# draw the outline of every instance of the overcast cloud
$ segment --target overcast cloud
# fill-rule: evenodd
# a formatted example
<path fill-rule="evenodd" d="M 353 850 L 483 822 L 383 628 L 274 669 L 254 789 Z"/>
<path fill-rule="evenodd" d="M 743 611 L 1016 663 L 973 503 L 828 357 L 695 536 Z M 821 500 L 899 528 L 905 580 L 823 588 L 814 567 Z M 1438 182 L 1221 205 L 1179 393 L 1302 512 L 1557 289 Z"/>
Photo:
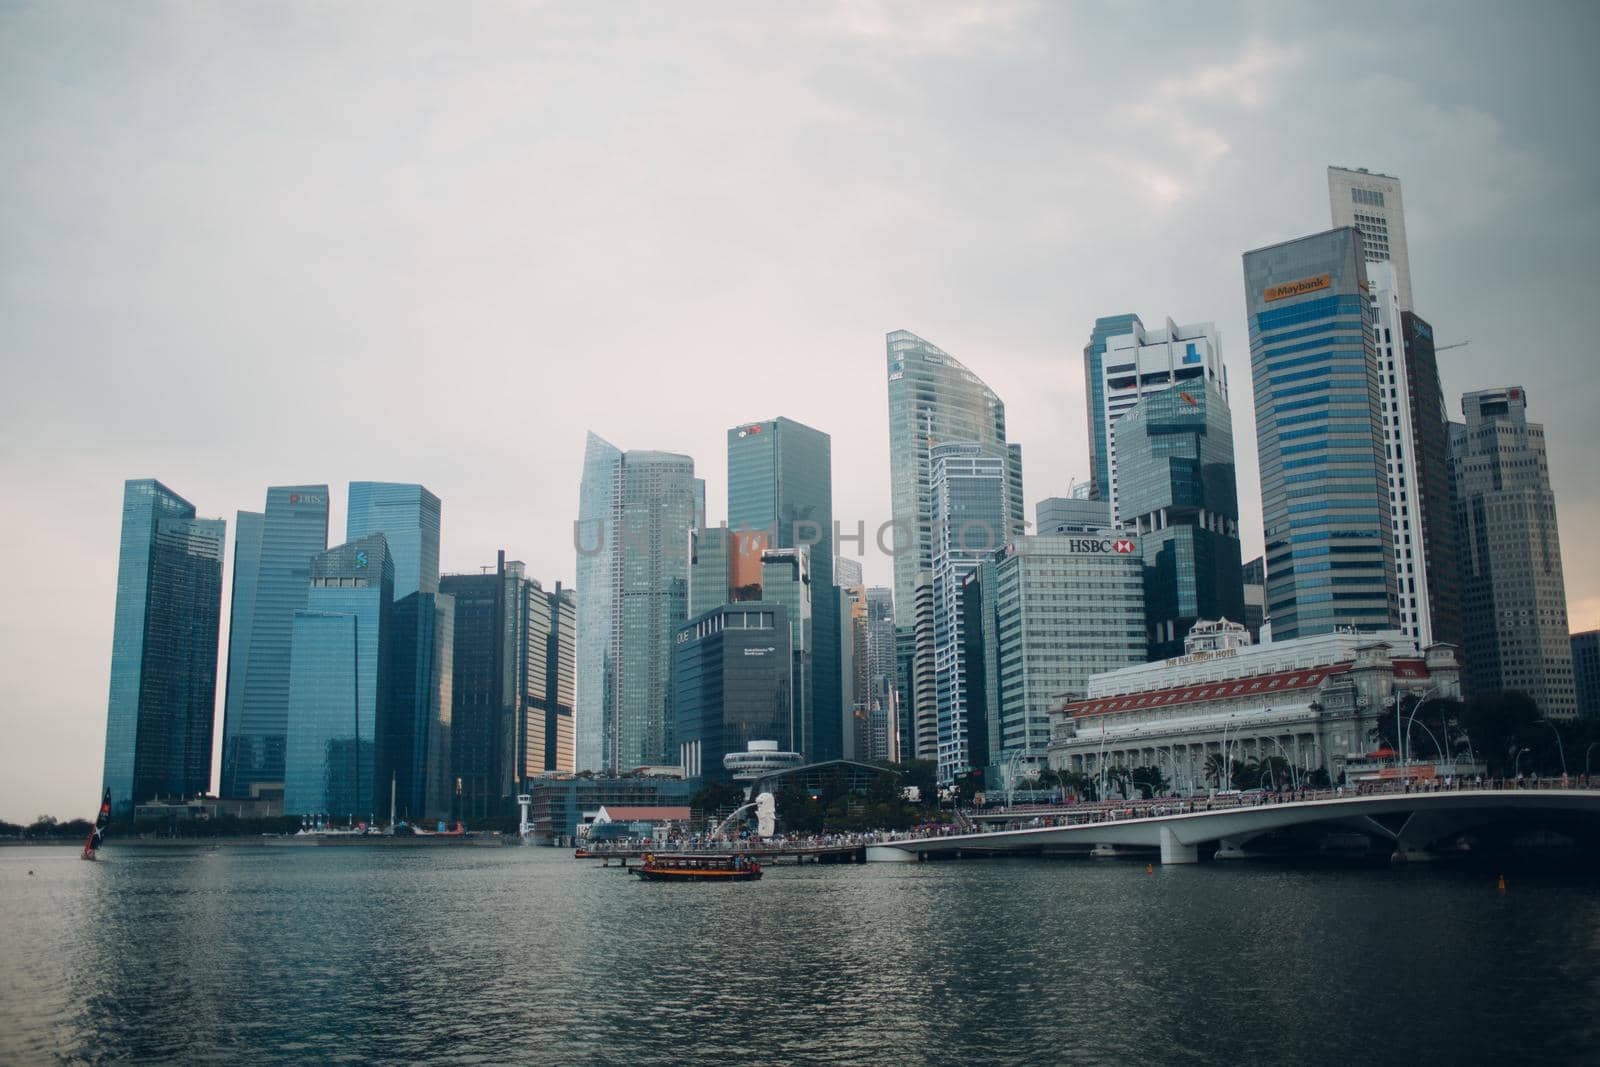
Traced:
<path fill-rule="evenodd" d="M 502 546 L 548 584 L 574 576 L 571 534 L 585 428 L 628 448 L 675 449 L 695 456 L 714 518 L 724 514 L 726 427 L 785 414 L 833 434 L 836 516 L 876 525 L 889 511 L 883 333 L 909 328 L 958 356 L 1006 399 L 1011 437 L 1023 444 L 1028 507 L 1087 475 L 1081 348 L 1097 314 L 1217 322 L 1231 373 L 1247 557 L 1261 542 L 1241 251 L 1328 227 L 1326 165 L 1364 166 L 1403 178 L 1416 305 L 1442 341 L 1472 340 L 1441 358 L 1451 410 L 1464 389 L 1522 383 L 1549 434 L 1573 629 L 1600 627 L 1600 565 L 1587 539 L 1600 517 L 1592 321 L 1600 246 L 1595 129 L 1600 8 L 1589 6 L 1272 4 L 948 4 L 0 4 L 0 554 L 8 572 L 0 645 L 0 818 L 90 814 L 101 773 L 122 480 L 155 476 L 229 526 L 229 576 L 235 510 L 261 508 L 267 484 L 330 482 L 334 541 L 342 540 L 344 483 L 353 478 L 422 481 L 444 499 L 444 568 L 473 571 Z M 889 582 L 888 560 L 871 558 L 868 580 Z"/>

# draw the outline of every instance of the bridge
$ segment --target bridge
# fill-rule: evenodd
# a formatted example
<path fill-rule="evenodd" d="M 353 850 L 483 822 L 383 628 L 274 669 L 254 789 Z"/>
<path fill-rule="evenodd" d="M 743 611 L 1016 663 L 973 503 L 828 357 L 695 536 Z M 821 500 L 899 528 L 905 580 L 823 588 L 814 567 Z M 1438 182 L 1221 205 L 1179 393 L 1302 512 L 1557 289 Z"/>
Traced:
<path fill-rule="evenodd" d="M 1467 831 L 1509 819 L 1532 824 L 1553 817 L 1559 820 L 1582 819 L 1600 832 L 1600 790 L 1584 788 L 1492 789 L 1473 788 L 1432 792 L 1390 792 L 1364 796 L 1324 796 L 1316 799 L 1258 804 L 1237 804 L 1216 810 L 1168 810 L 1194 806 L 1188 802 L 1146 804 L 1129 815 L 1110 808 L 1085 816 L 1059 815 L 1039 826 L 928 836 L 883 835 L 865 847 L 867 862 L 914 862 L 930 856 L 1059 850 L 1109 852 L 1119 847 L 1159 849 L 1162 864 L 1197 863 L 1201 846 L 1217 845 L 1217 858 L 1242 857 L 1250 840 L 1289 829 L 1324 827 L 1330 832 L 1356 832 L 1393 843 L 1395 859 L 1431 859 L 1431 849 L 1447 844 Z M 1028 818 L 1035 813 L 1013 813 L 1012 818 Z"/>

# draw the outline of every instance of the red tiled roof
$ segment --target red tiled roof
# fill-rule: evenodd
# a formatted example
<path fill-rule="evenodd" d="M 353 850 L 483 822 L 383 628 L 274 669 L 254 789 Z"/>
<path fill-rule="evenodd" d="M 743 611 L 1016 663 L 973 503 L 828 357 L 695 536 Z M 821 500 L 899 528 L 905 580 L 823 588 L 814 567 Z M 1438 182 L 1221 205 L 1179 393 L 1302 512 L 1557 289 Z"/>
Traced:
<path fill-rule="evenodd" d="M 692 815 L 688 806 L 615 806 L 605 805 L 604 810 L 614 822 L 649 822 L 688 821 Z"/>
<path fill-rule="evenodd" d="M 1267 696 L 1318 687 L 1327 677 L 1348 671 L 1354 664 L 1350 661 L 1302 669 L 1242 678 L 1196 683 L 1186 686 L 1075 701 L 1060 709 L 1061 713 L 1074 717 L 1108 715 L 1213 700 L 1256 695 Z M 1396 679 L 1413 680 L 1427 678 L 1427 673 L 1422 660 L 1397 660 L 1393 662 Z"/>

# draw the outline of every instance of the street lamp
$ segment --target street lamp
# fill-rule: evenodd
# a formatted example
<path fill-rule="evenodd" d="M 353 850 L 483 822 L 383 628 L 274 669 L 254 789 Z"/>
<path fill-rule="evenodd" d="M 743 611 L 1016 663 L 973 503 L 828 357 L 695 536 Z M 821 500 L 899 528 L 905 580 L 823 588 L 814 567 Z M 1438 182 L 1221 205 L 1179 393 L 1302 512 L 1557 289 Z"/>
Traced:
<path fill-rule="evenodd" d="M 1564 748 L 1559 731 L 1553 723 L 1546 719 L 1538 719 L 1537 723 L 1545 725 L 1551 729 L 1556 738 L 1558 746 L 1558 753 L 1560 757 L 1563 777 L 1566 777 L 1568 773 L 1564 755 Z"/>
<path fill-rule="evenodd" d="M 1589 773 L 1589 769 L 1590 765 L 1589 761 L 1591 752 L 1600 742 L 1593 742 L 1586 749 L 1585 754 L 1584 773 L 1586 777 Z"/>
<path fill-rule="evenodd" d="M 1291 772 L 1291 784 L 1294 789 L 1298 791 L 1299 786 L 1297 770 L 1295 766 L 1281 742 L 1275 735 L 1266 739 L 1273 741 L 1276 746 L 1288 765 Z"/>
<path fill-rule="evenodd" d="M 1514 774 L 1519 778 L 1521 777 L 1520 764 L 1520 759 L 1524 754 L 1528 754 L 1531 750 L 1525 746 L 1519 749 L 1514 762 Z"/>
<path fill-rule="evenodd" d="M 1397 744 L 1401 744 L 1401 754 L 1403 763 L 1405 753 L 1409 748 L 1409 738 L 1410 728 L 1422 706 L 1432 699 L 1439 687 L 1435 685 L 1423 691 L 1414 704 L 1413 709 L 1407 721 L 1403 744 L 1397 739 Z M 1438 746 L 1437 738 L 1435 741 L 1436 748 L 1446 760 L 1450 759 L 1448 752 Z M 1396 702 L 1397 716 L 1397 728 L 1398 730 L 1400 702 L 1398 698 Z M 1446 741 L 1448 745 L 1448 730 L 1446 730 Z"/>

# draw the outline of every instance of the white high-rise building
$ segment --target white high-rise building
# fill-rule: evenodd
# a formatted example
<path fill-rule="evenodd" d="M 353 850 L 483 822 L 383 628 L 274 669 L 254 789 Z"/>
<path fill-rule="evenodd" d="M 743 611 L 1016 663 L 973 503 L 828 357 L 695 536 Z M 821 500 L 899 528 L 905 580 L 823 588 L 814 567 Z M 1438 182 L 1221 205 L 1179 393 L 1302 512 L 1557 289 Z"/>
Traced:
<path fill-rule="evenodd" d="M 1103 360 L 1103 400 L 1108 441 L 1109 491 L 1113 525 L 1121 523 L 1117 505 L 1116 420 L 1150 394 L 1191 383 L 1202 387 L 1206 380 L 1212 381 L 1227 399 L 1227 378 L 1221 355 L 1219 334 L 1212 322 L 1180 326 L 1167 317 L 1163 329 L 1147 329 L 1134 321 L 1131 333 L 1109 338 Z"/>
<path fill-rule="evenodd" d="M 1398 272 L 1391 262 L 1369 263 L 1369 295 L 1376 312 L 1376 346 L 1379 376 L 1379 407 L 1386 455 L 1395 570 L 1398 588 L 1401 629 L 1423 650 L 1434 642 L 1424 546 L 1417 438 L 1412 420 L 1411 387 L 1404 347 Z"/>
<path fill-rule="evenodd" d="M 1329 166 L 1328 177 L 1331 216 L 1333 227 L 1353 226 L 1361 231 L 1364 258 L 1368 264 L 1387 262 L 1394 265 L 1400 309 L 1405 311 L 1414 310 L 1400 180 L 1392 176 L 1370 172 L 1363 168 L 1353 169 Z"/>

